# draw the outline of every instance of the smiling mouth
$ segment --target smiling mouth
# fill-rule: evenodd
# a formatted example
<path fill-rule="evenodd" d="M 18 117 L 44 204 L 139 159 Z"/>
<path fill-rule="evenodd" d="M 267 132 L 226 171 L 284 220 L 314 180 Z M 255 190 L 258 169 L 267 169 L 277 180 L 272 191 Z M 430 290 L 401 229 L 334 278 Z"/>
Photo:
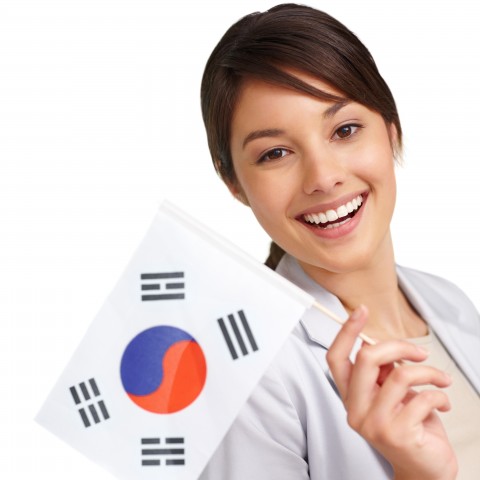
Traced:
<path fill-rule="evenodd" d="M 364 202 L 363 195 L 359 195 L 350 201 L 334 210 L 332 209 L 325 212 L 313 213 L 306 214 L 300 217 L 303 222 L 311 226 L 322 229 L 328 229 L 337 228 L 351 220 L 358 212 L 361 208 Z"/>

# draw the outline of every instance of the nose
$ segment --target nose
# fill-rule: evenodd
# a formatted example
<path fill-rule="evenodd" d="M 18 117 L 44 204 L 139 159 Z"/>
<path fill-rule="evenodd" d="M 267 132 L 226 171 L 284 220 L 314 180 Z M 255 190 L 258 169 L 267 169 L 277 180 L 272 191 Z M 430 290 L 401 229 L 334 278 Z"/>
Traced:
<path fill-rule="evenodd" d="M 306 194 L 321 193 L 329 193 L 337 187 L 344 183 L 346 176 L 346 172 L 342 161 L 331 151 L 327 148 L 319 149 L 318 148 L 313 151 L 307 152 L 302 156 L 303 180 L 303 189 Z"/>

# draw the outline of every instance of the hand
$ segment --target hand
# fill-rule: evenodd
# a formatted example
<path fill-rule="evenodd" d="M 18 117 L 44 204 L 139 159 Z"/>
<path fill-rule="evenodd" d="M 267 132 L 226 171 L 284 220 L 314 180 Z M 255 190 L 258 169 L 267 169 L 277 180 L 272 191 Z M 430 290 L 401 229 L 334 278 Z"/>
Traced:
<path fill-rule="evenodd" d="M 450 385 L 451 380 L 445 373 L 426 365 L 406 365 L 402 360 L 417 362 L 424 360 L 428 354 L 425 350 L 405 341 L 385 341 L 373 346 L 364 344 L 358 352 L 354 364 L 350 361 L 349 356 L 358 335 L 366 324 L 368 310 L 363 306 L 355 310 L 338 334 L 327 354 L 327 360 L 333 377 L 346 408 L 348 424 L 381 453 L 393 466 L 396 480 L 453 480 L 458 470 L 456 457 L 436 411 L 445 412 L 451 408 L 446 394 L 437 388 L 416 393 L 411 387 L 428 384 L 442 388 Z"/>

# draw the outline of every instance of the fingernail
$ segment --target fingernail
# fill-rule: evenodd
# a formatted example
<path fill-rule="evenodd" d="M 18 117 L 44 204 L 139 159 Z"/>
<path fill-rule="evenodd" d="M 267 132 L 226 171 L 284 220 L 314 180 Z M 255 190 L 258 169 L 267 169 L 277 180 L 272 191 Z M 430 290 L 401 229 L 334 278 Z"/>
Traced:
<path fill-rule="evenodd" d="M 416 346 L 417 350 L 424 354 L 428 356 L 429 354 L 430 356 L 430 351 L 426 348 L 421 346 Z"/>
<path fill-rule="evenodd" d="M 366 307 L 363 305 L 359 305 L 352 313 L 350 318 L 351 318 L 352 321 L 356 321 L 364 314 L 365 310 Z"/>

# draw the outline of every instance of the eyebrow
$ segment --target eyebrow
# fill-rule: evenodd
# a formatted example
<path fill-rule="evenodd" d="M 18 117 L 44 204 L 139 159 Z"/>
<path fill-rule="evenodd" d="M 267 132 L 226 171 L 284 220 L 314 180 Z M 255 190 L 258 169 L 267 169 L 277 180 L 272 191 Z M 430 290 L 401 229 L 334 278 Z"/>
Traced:
<path fill-rule="evenodd" d="M 285 131 L 280 129 L 265 129 L 261 130 L 256 130 L 249 133 L 245 138 L 243 142 L 242 147 L 244 149 L 246 145 L 250 142 L 260 138 L 268 137 L 273 138 L 278 137 L 285 134 Z M 332 105 L 323 112 L 323 116 L 325 119 L 332 118 L 336 113 L 347 105 L 352 102 L 349 100 L 345 100 L 340 102 L 337 102 Z"/>
<path fill-rule="evenodd" d="M 346 100 L 338 102 L 335 103 L 328 108 L 323 112 L 323 117 L 326 119 L 331 118 L 340 110 L 349 104 L 352 100 Z"/>
<path fill-rule="evenodd" d="M 284 132 L 286 131 L 279 129 L 266 129 L 262 130 L 258 130 L 250 132 L 245 138 L 242 145 L 242 148 L 245 148 L 246 144 L 252 141 L 260 138 L 269 137 L 278 137 L 286 133 Z"/>

